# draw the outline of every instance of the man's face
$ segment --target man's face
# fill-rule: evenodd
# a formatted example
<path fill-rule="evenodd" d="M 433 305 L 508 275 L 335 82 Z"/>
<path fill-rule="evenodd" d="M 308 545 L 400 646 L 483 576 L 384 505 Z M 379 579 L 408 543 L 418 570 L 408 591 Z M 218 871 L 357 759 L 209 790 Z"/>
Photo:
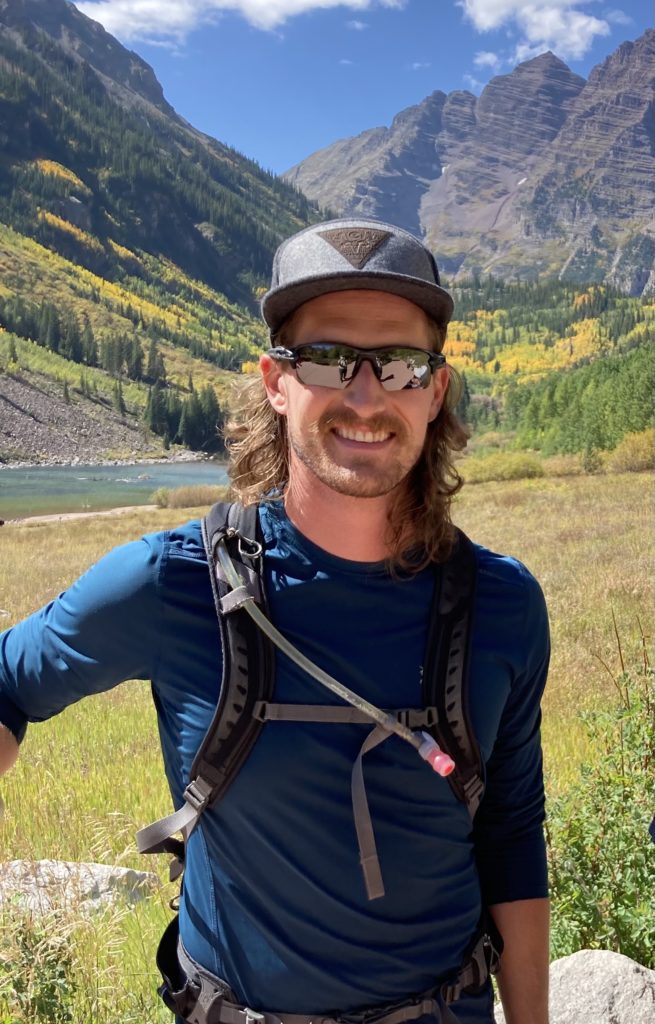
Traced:
<path fill-rule="evenodd" d="M 307 470 L 334 491 L 356 497 L 376 497 L 390 493 L 406 476 L 419 459 L 425 439 L 428 423 L 437 416 L 447 387 L 448 371 L 443 367 L 433 375 L 430 387 L 386 392 L 368 362 L 364 362 L 350 384 L 343 390 L 301 384 L 290 365 L 262 356 L 260 363 L 268 395 L 275 411 L 286 417 L 290 447 L 290 475 Z M 430 350 L 434 347 L 426 315 L 419 307 L 400 297 L 380 291 L 352 291 L 329 293 L 303 304 L 294 316 L 285 343 L 291 349 L 310 342 L 329 341 L 350 344 L 360 348 L 376 348 L 398 344 Z"/>

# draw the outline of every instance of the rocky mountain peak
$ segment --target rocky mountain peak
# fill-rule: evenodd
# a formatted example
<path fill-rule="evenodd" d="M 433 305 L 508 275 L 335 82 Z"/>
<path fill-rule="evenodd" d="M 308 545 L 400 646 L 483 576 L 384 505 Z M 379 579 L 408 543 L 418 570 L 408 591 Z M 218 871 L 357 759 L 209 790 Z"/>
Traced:
<path fill-rule="evenodd" d="M 448 275 L 478 273 L 534 277 L 541 273 L 559 272 L 582 282 L 609 279 L 637 293 L 653 279 L 648 254 L 655 250 L 655 158 L 652 141 L 652 114 L 655 104 L 655 30 L 649 30 L 636 41 L 624 43 L 584 80 L 550 50 L 522 63 L 510 73 L 493 77 L 478 98 L 466 91 L 432 95 L 434 107 L 419 104 L 398 116 L 403 124 L 420 125 L 420 131 L 404 131 L 402 147 L 389 144 L 397 129 L 377 129 L 375 140 L 369 133 L 339 142 L 308 158 L 290 172 L 294 183 L 310 197 L 342 213 L 364 212 L 393 220 L 423 235 L 433 249 Z M 351 173 L 353 155 L 360 150 L 366 139 L 366 161 L 355 160 L 356 174 Z"/>
<path fill-rule="evenodd" d="M 87 62 L 95 71 L 109 90 L 122 94 L 118 98 L 128 105 L 151 105 L 170 116 L 177 116 L 164 97 L 162 88 L 150 66 L 134 52 L 125 48 L 99 24 L 86 16 L 67 0 L 0 0 L 0 29 L 8 30 L 17 41 L 26 38 L 31 30 L 39 30 L 48 36 L 70 56 L 78 60 Z"/>

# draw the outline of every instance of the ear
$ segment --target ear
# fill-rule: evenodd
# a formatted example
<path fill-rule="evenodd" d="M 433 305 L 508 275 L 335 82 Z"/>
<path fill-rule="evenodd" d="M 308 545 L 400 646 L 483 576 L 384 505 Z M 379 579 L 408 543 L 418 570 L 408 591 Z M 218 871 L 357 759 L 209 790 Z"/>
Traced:
<path fill-rule="evenodd" d="M 437 416 L 442 406 L 449 383 L 449 370 L 447 366 L 442 366 L 435 373 L 431 382 L 433 391 L 429 414 L 429 422 L 432 422 Z"/>
<path fill-rule="evenodd" d="M 263 354 L 259 361 L 259 367 L 268 399 L 274 411 L 281 415 L 286 415 L 288 402 L 287 391 L 287 376 L 284 372 L 283 365 L 267 354 Z"/>

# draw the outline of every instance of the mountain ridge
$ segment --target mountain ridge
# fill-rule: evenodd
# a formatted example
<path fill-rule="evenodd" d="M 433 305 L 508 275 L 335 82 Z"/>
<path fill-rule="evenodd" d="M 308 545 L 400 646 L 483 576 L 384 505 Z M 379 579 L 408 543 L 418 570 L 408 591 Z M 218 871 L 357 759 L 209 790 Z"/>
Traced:
<path fill-rule="evenodd" d="M 655 104 L 655 30 L 647 30 L 638 40 L 626 42 L 593 69 L 586 81 L 550 51 L 524 62 L 509 73 L 492 78 L 479 97 L 463 90 L 432 94 L 396 116 L 388 128 L 378 128 L 333 143 L 290 168 L 284 176 L 322 206 L 347 215 L 367 215 L 395 221 L 425 237 L 448 278 L 491 273 L 504 278 L 556 275 L 578 282 L 609 281 L 634 294 L 655 291 L 655 152 L 648 128 Z M 421 127 L 421 133 L 405 129 L 406 120 Z"/>

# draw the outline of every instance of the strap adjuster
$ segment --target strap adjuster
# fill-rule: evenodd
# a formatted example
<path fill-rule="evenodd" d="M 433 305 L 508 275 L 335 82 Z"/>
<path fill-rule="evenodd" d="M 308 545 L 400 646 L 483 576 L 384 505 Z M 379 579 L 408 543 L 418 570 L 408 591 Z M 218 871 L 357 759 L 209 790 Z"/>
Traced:
<path fill-rule="evenodd" d="M 188 784 L 184 792 L 184 799 L 199 815 L 206 808 L 209 802 L 213 788 L 211 784 L 199 776 Z"/>
<path fill-rule="evenodd" d="M 438 723 L 438 709 L 434 706 L 429 706 L 422 708 L 412 708 L 389 712 L 396 717 L 399 723 L 413 730 L 422 729 L 428 729 L 434 726 Z"/>
<path fill-rule="evenodd" d="M 460 997 L 462 990 L 461 982 L 459 980 L 451 983 L 444 983 L 441 987 L 440 991 L 443 999 L 446 1004 L 450 1004 L 456 1001 Z"/>

